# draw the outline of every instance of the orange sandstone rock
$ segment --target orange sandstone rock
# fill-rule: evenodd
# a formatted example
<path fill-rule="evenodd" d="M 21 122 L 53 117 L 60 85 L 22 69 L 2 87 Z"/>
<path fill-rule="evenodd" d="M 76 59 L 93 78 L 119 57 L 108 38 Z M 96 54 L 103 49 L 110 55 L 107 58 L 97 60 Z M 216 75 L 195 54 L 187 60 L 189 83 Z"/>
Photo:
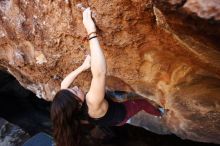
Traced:
<path fill-rule="evenodd" d="M 78 8 L 80 3 L 91 7 L 98 30 L 99 38 L 100 42 L 105 54 L 108 66 L 107 79 L 107 87 L 112 90 L 122 90 L 135 92 L 154 101 L 163 107 L 169 110 L 160 122 L 154 122 L 159 124 L 166 130 L 157 133 L 173 133 L 182 138 L 205 142 L 220 143 L 220 66 L 220 46 L 219 42 L 220 34 L 219 13 L 220 13 L 218 0 L 209 0 L 197 1 L 191 0 L 185 1 L 175 0 L 169 1 L 147 0 L 134 0 L 130 1 L 122 0 L 114 0 L 110 2 L 105 0 L 88 1 L 62 0 L 46 1 L 48 0 L 1 0 L 0 5 L 0 70 L 6 70 L 15 77 L 26 88 L 34 92 L 39 97 L 47 100 L 51 100 L 58 90 L 62 79 L 70 72 L 75 69 L 83 62 L 85 55 L 89 53 L 88 43 L 82 41 L 86 34 L 85 30 L 82 24 L 82 15 Z M 88 71 L 81 74 L 73 84 L 80 86 L 84 91 L 88 90 L 91 79 L 91 73 Z M 136 120 L 142 120 L 140 115 Z M 152 96 L 148 97 L 150 91 Z"/>

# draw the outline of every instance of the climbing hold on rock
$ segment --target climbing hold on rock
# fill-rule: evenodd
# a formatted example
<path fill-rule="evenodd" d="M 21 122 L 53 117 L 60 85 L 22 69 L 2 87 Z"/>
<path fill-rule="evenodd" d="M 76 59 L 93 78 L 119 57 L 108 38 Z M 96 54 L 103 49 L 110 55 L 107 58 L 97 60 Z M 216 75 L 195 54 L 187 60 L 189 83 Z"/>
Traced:
<path fill-rule="evenodd" d="M 35 63 L 39 64 L 42 64 L 47 62 L 47 60 L 44 54 L 40 51 L 41 52 L 37 52 L 36 55 L 36 57 L 35 58 L 37 62 Z"/>

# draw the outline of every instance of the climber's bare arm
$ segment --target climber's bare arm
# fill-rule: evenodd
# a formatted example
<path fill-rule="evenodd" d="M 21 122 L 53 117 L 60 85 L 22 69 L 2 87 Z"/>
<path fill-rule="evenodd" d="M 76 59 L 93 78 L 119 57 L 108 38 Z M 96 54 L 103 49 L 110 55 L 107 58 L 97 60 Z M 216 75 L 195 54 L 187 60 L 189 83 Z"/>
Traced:
<path fill-rule="evenodd" d="M 89 91 L 86 96 L 87 96 L 87 100 L 89 105 L 94 113 L 92 113 L 90 112 L 91 115 L 95 115 L 92 117 L 96 118 L 95 114 L 96 115 L 100 115 L 99 114 L 103 113 L 103 109 L 105 112 L 107 102 L 108 101 L 104 100 L 105 92 L 105 87 L 106 69 L 106 64 L 104 56 L 102 51 L 99 45 L 98 39 L 96 38 L 93 39 L 89 41 L 91 52 L 91 64 L 92 78 L 91 85 Z"/>
<path fill-rule="evenodd" d="M 61 89 L 65 89 L 69 87 L 76 77 L 82 72 L 88 69 L 89 67 L 90 69 L 90 60 L 91 58 L 88 54 L 82 65 L 75 70 L 71 72 L 71 73 L 67 75 L 61 83 Z"/>
<path fill-rule="evenodd" d="M 104 55 L 97 38 L 94 38 L 90 40 L 89 41 L 91 56 L 91 62 L 92 80 L 91 85 L 89 91 L 86 96 L 88 107 L 89 105 L 89 114 L 95 118 L 97 118 L 101 116 L 106 113 L 108 105 L 107 101 L 104 99 L 105 93 L 105 89 L 106 69 L 106 63 Z M 92 32 L 96 31 L 95 25 L 91 17 L 91 11 L 88 7 L 83 13 L 83 22 L 87 30 L 88 34 Z M 90 39 L 93 36 L 97 35 L 95 34 L 91 35 L 90 34 Z"/>

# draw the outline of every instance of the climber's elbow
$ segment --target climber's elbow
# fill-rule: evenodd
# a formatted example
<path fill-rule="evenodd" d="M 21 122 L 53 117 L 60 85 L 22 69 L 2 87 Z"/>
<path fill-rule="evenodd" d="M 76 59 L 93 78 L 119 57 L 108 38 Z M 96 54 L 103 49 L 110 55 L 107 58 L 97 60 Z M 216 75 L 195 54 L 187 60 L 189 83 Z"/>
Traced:
<path fill-rule="evenodd" d="M 61 82 L 61 83 L 60 87 L 62 91 L 62 89 L 67 89 L 68 87 L 66 83 L 65 82 Z"/>

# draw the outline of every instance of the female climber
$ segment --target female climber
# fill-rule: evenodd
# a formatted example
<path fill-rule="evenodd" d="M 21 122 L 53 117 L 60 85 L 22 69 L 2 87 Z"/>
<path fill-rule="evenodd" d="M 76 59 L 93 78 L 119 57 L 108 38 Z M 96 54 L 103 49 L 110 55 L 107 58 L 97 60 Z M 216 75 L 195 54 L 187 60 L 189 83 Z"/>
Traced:
<path fill-rule="evenodd" d="M 55 141 L 57 146 L 67 146 L 80 145 L 80 133 L 81 121 L 85 120 L 93 124 L 107 126 L 119 126 L 124 124 L 135 114 L 141 110 L 143 110 L 146 112 L 155 116 L 160 116 L 160 111 L 146 100 L 142 99 L 131 100 L 123 102 L 115 102 L 108 98 L 107 97 L 105 89 L 106 74 L 107 70 L 105 58 L 102 50 L 99 43 L 97 36 L 95 23 L 93 21 L 90 8 L 88 8 L 83 11 L 83 23 L 86 29 L 88 34 L 88 38 L 90 49 L 91 57 L 88 55 L 82 65 L 78 68 L 65 77 L 65 78 L 61 83 L 61 90 L 57 92 L 52 102 L 51 111 L 51 116 L 53 124 L 54 134 Z M 82 72 L 90 68 L 91 65 L 92 78 L 91 85 L 89 90 L 86 94 L 82 92 L 82 90 L 77 87 L 69 88 L 70 85 L 77 76 Z"/>

